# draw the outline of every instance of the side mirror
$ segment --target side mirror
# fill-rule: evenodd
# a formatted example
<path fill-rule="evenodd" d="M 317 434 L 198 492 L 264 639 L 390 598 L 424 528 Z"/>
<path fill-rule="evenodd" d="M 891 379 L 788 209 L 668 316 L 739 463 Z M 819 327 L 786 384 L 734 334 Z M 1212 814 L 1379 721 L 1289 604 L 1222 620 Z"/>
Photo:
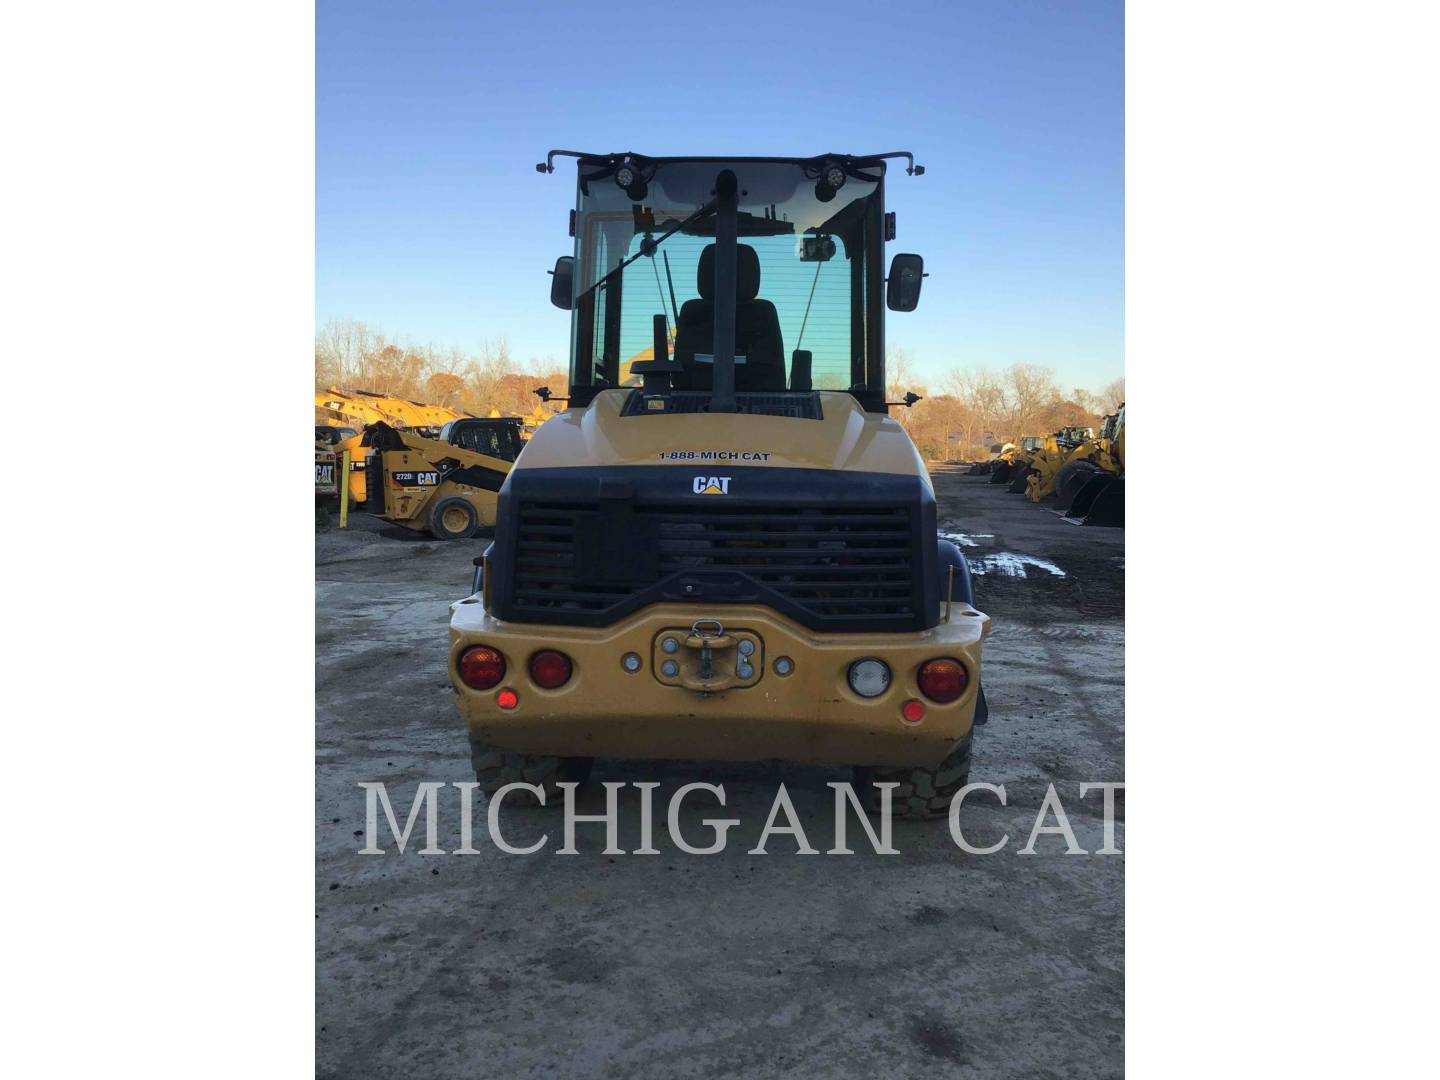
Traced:
<path fill-rule="evenodd" d="M 557 259 L 552 275 L 550 298 L 551 303 L 558 308 L 568 311 L 573 309 L 573 280 L 574 260 L 573 256 L 564 256 Z"/>
<path fill-rule="evenodd" d="M 890 267 L 887 285 L 887 307 L 893 311 L 908 312 L 915 310 L 918 304 L 924 274 L 922 257 L 915 254 L 898 253 L 893 257 Z"/>

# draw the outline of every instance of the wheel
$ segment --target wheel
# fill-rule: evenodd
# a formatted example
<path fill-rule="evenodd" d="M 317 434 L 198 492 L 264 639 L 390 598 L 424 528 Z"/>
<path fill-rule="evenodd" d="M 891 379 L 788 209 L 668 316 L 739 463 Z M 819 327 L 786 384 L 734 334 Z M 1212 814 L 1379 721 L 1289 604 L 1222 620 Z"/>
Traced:
<path fill-rule="evenodd" d="M 474 535 L 479 527 L 479 517 L 473 505 L 467 500 L 455 496 L 438 501 L 431 511 L 429 517 L 429 529 L 437 539 L 446 540 L 466 539 Z"/>
<path fill-rule="evenodd" d="M 872 766 L 854 768 L 854 781 L 858 793 L 871 813 L 879 815 L 882 807 L 882 792 L 872 784 L 894 782 L 899 784 L 891 793 L 892 817 L 903 819 L 943 818 L 948 814 L 952 797 L 968 782 L 973 732 L 964 737 L 938 766 L 932 769 L 925 768 Z"/>
<path fill-rule="evenodd" d="M 527 783 L 539 786 L 545 791 L 545 806 L 553 807 L 562 805 L 563 791 L 557 786 L 559 782 L 585 783 L 593 765 L 593 758 L 563 758 L 554 756 L 529 754 L 492 748 L 471 733 L 470 738 L 472 764 L 480 788 L 486 795 L 492 795 L 507 783 Z"/>

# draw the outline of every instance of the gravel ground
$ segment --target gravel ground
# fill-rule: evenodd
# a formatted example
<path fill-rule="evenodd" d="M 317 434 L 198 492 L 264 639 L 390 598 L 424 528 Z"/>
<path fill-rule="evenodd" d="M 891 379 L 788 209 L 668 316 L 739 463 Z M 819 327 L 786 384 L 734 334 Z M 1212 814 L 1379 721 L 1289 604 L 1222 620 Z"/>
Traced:
<path fill-rule="evenodd" d="M 1081 782 L 1123 781 L 1123 531 L 1080 528 L 1002 488 L 943 465 L 934 471 L 942 532 L 955 536 L 976 568 L 977 606 L 995 618 L 983 669 L 992 722 L 977 731 L 972 780 L 1005 785 L 1007 806 L 982 793 L 965 804 L 961 824 L 973 845 L 1010 839 L 996 855 L 967 855 L 951 839 L 946 822 L 894 823 L 895 856 L 875 855 L 852 817 L 849 856 L 797 855 L 793 836 L 772 835 L 766 856 L 750 855 L 783 780 L 811 845 L 826 852 L 834 838 L 832 782 L 849 772 L 812 765 L 599 761 L 578 802 L 582 813 L 604 812 L 602 781 L 656 780 L 655 856 L 603 855 L 604 827 L 580 824 L 577 856 L 561 856 L 561 814 L 508 806 L 503 821 L 511 844 L 550 837 L 542 853 L 523 857 L 500 853 L 484 834 L 484 797 L 476 797 L 476 855 L 420 856 L 424 827 L 401 856 L 381 823 L 385 856 L 364 856 L 365 781 L 384 781 L 402 825 L 418 783 L 473 780 L 445 669 L 447 604 L 468 592 L 472 558 L 484 542 L 441 544 L 357 515 L 349 531 L 317 530 L 317 1074 L 323 1077 L 601 1075 L 686 1077 L 800 1075 L 1099 1077 L 1123 1073 L 1123 855 L 1067 855 L 1062 836 L 1040 836 L 1034 856 L 1019 855 L 1052 783 L 1086 852 L 1102 846 L 1101 793 L 1078 794 Z M 730 799 L 722 810 L 704 792 L 687 800 L 679 825 L 692 845 L 708 842 L 704 819 L 739 818 L 724 853 L 701 857 L 680 852 L 664 827 L 669 793 L 691 780 L 723 785 Z M 621 848 L 639 848 L 637 790 L 620 791 Z M 441 790 L 440 845 L 459 847 L 458 792 Z M 1118 798 L 1117 844 L 1124 848 L 1124 792 Z"/>

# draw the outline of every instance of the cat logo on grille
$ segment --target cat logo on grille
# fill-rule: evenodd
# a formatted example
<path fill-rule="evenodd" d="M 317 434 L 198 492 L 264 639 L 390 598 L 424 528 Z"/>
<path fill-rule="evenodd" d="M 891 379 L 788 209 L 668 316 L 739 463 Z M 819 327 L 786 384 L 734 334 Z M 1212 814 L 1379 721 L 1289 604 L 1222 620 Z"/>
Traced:
<path fill-rule="evenodd" d="M 727 476 L 696 476 L 693 480 L 693 490 L 695 494 L 714 495 L 728 495 L 728 488 L 731 478 Z"/>

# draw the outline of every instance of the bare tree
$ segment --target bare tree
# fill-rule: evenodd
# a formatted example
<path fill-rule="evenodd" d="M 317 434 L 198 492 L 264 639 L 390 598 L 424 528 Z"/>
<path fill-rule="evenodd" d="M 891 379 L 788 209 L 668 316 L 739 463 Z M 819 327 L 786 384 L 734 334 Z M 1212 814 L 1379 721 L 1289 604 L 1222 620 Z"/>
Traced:
<path fill-rule="evenodd" d="M 1098 397 L 1103 408 L 1103 414 L 1108 415 L 1114 414 L 1125 401 L 1125 378 L 1121 376 L 1110 383 L 1101 391 Z"/>
<path fill-rule="evenodd" d="M 888 401 L 902 401 L 907 392 L 914 392 L 924 398 L 927 394 L 927 387 L 916 382 L 917 376 L 913 354 L 907 348 L 891 347 L 886 349 L 886 395 Z M 892 414 L 902 426 L 909 431 L 915 418 L 912 409 L 901 409 Z"/>
<path fill-rule="evenodd" d="M 514 361 L 506 338 L 499 337 L 483 341 L 477 353 L 469 353 L 453 347 L 422 346 L 386 340 L 384 335 L 355 320 L 329 321 L 317 330 L 315 346 L 315 381 L 317 390 L 333 385 L 375 392 L 485 415 L 497 409 L 504 413 L 529 413 L 536 405 L 532 390 L 538 385 L 565 386 L 567 377 L 552 356 L 533 361 L 525 372 Z"/>
<path fill-rule="evenodd" d="M 892 347 L 886 349 L 886 367 L 887 381 L 886 392 L 888 400 L 901 400 L 906 392 L 914 389 L 912 382 L 914 363 L 913 355 L 910 350 L 898 347 Z"/>
<path fill-rule="evenodd" d="M 1004 438 L 1017 443 L 1023 435 L 1042 433 L 1034 429 L 1041 424 L 1042 414 L 1061 397 L 1051 369 L 1032 364 L 1015 363 L 1004 372 L 1005 405 L 1001 416 Z"/>
<path fill-rule="evenodd" d="M 995 373 L 985 368 L 951 370 L 946 380 L 946 391 L 964 406 L 963 453 L 968 456 L 976 456 L 989 441 L 991 433 L 998 437 L 1001 421 L 1006 413 L 1006 394 L 1004 385 Z"/>

